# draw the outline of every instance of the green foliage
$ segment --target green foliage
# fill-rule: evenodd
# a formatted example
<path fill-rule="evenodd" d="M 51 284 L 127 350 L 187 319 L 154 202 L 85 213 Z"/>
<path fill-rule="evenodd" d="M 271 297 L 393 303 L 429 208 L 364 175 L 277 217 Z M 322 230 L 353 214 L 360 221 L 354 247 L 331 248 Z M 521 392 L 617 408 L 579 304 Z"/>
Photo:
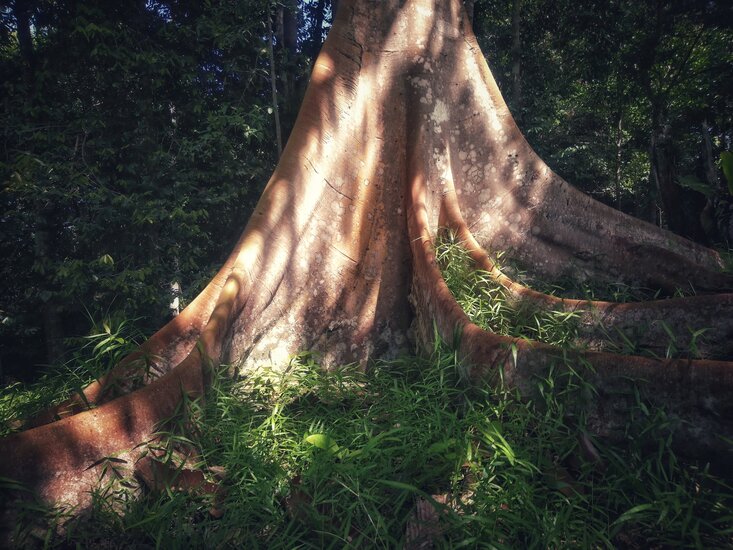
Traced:
<path fill-rule="evenodd" d="M 696 0 L 666 3 L 591 0 L 580 5 L 569 1 L 522 0 L 520 24 L 521 38 L 521 104 L 514 105 L 511 80 L 512 2 L 476 1 L 477 19 L 474 28 L 496 79 L 529 142 L 552 168 L 591 196 L 643 218 L 650 218 L 655 198 L 654 182 L 650 180 L 649 148 L 651 135 L 661 125 L 669 125 L 677 172 L 705 181 L 701 123 L 705 121 L 711 132 L 715 156 L 731 142 L 731 124 L 733 33 L 728 21 L 733 13 L 729 2 Z"/>
<path fill-rule="evenodd" d="M 92 381 L 107 372 L 125 356 L 135 349 L 143 339 L 133 321 L 108 318 L 98 324 L 94 323 L 87 336 L 74 340 L 75 351 L 67 362 L 49 370 L 32 383 L 25 384 L 16 382 L 0 388 L 0 437 L 22 427 L 22 420 L 30 417 L 76 394 L 83 396 L 82 390 Z"/>
<path fill-rule="evenodd" d="M 490 274 L 474 268 L 472 260 L 463 246 L 449 235 L 436 245 L 436 254 L 445 282 L 469 318 L 480 327 L 502 335 L 530 339 L 557 346 L 572 346 L 577 337 L 579 317 L 577 313 L 538 308 L 533 304 L 513 298 L 507 290 L 495 281 Z"/>
<path fill-rule="evenodd" d="M 266 97 L 262 92 L 268 85 L 260 52 L 263 2 L 217 4 L 145 3 L 121 10 L 115 3 L 30 2 L 35 14 L 34 63 L 32 70 L 18 49 L 6 48 L 0 55 L 0 110 L 4 122 L 0 160 L 0 254 L 5 260 L 1 268 L 0 308 L 7 320 L 0 328 L 6 367 L 14 352 L 26 354 L 21 363 L 44 361 L 44 357 L 27 358 L 28 341 L 46 337 L 39 309 L 55 315 L 68 336 L 80 333 L 84 324 L 83 305 L 97 311 L 111 307 L 130 317 L 144 317 L 149 328 L 160 326 L 172 297 L 168 286 L 175 280 L 182 286 L 185 300 L 195 295 L 228 253 L 270 173 L 274 162 Z"/>
<path fill-rule="evenodd" d="M 439 345 L 431 358 L 407 358 L 375 365 L 368 375 L 351 366 L 325 373 L 312 355 L 295 357 L 286 373 L 262 372 L 239 382 L 219 380 L 205 402 L 189 402 L 178 426 L 186 426 L 185 434 L 169 427 L 167 446 L 193 445 L 201 451 L 200 464 L 225 468 L 224 497 L 213 505 L 211 496 L 169 490 L 136 498 L 128 490 L 105 488 L 90 517 L 67 525 L 65 535 L 49 537 L 49 546 L 118 544 L 129 546 L 184 547 L 258 547 L 289 548 L 398 547 L 404 544 L 407 526 L 419 498 L 432 503 L 441 519 L 438 545 L 500 548 L 603 547 L 658 545 L 721 547 L 730 542 L 732 489 L 705 465 L 685 464 L 670 449 L 674 423 L 640 400 L 629 414 L 626 445 L 612 446 L 590 435 L 580 404 L 591 389 L 584 380 L 585 367 L 554 372 L 537 382 L 542 398 L 531 404 L 502 389 L 467 389 L 461 384 L 455 353 Z M 218 520 L 210 514 L 212 505 L 224 513 Z M 120 468 L 111 458 L 109 468 Z"/>

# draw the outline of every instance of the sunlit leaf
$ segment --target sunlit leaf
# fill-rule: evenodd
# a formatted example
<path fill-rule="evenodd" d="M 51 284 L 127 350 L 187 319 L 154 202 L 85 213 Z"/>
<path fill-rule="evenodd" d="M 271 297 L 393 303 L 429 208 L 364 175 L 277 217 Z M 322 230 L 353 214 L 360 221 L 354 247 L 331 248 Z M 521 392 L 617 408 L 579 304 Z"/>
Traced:
<path fill-rule="evenodd" d="M 326 434 L 311 434 L 305 438 L 305 441 L 320 449 L 327 451 L 332 454 L 336 455 L 340 449 L 338 445 L 333 438 Z"/>

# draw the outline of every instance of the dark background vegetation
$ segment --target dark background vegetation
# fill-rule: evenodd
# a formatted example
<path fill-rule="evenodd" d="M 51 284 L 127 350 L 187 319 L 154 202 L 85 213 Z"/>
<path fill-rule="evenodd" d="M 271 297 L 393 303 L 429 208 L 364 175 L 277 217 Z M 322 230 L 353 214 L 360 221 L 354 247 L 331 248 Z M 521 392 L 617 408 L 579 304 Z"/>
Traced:
<path fill-rule="evenodd" d="M 0 381 L 34 378 L 48 364 L 61 362 L 71 346 L 69 338 L 85 334 L 94 318 L 133 318 L 148 333 L 171 316 L 172 283 L 180 285 L 182 305 L 194 296 L 219 266 L 239 234 L 277 159 L 276 113 L 286 140 L 307 82 L 309 70 L 331 21 L 332 0 L 145 1 L 16 0 L 0 4 L 0 260 Z M 733 148 L 733 8 L 728 0 L 585 0 L 477 0 L 473 7 L 476 32 L 499 85 L 528 140 L 557 172 L 597 199 L 709 245 L 727 249 L 731 242 L 731 195 L 721 169 L 720 153 Z M 272 108 L 270 30 L 273 36 L 278 109 Z"/>

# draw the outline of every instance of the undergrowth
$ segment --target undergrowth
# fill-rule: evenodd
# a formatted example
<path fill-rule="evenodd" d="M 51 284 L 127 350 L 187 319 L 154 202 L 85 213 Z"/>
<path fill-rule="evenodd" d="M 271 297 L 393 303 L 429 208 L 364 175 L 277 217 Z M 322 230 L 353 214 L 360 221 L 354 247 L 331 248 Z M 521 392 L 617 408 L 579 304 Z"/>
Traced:
<path fill-rule="evenodd" d="M 312 354 L 294 358 L 286 372 L 262 371 L 243 380 L 216 379 L 205 400 L 184 400 L 179 416 L 162 426 L 160 448 L 197 448 L 199 466 L 225 472 L 219 495 L 176 491 L 170 485 L 159 491 L 145 490 L 111 456 L 109 467 L 115 481 L 98 490 L 91 513 L 82 518 L 50 517 L 65 526 L 61 532 L 37 527 L 40 509 L 31 505 L 17 526 L 17 541 L 47 547 L 120 548 L 392 548 L 404 546 L 415 529 L 415 506 L 420 501 L 436 510 L 430 536 L 438 548 L 600 548 L 733 547 L 733 490 L 728 479 L 712 473 L 706 464 L 684 462 L 671 448 L 675 422 L 637 396 L 624 429 L 626 443 L 613 446 L 591 434 L 581 405 L 594 391 L 584 379 L 582 365 L 557 370 L 538 382 L 540 398 L 528 403 L 504 388 L 469 388 L 463 385 L 456 354 L 438 343 L 430 355 L 377 363 L 366 374 L 351 366 L 325 372 Z M 492 330 L 510 335 L 526 335 L 565 347 L 575 335 L 574 317 L 550 318 L 541 313 L 513 308 L 485 280 L 467 278 L 472 269 L 458 259 L 445 275 L 469 314 Z M 77 388 L 65 376 L 56 376 L 20 393 L 13 387 L 0 397 L 3 417 L 17 417 Z M 116 329 L 100 331 L 78 365 L 87 367 L 77 377 L 79 387 L 130 344 Z"/>
<path fill-rule="evenodd" d="M 441 268 L 443 277 L 448 287 L 470 319 L 481 328 L 506 336 L 525 338 L 561 347 L 573 346 L 578 337 L 579 316 L 576 312 L 542 309 L 529 302 L 512 300 L 505 288 L 496 282 L 489 272 L 476 269 L 472 260 L 463 246 L 452 238 L 447 237 L 439 242 L 436 248 L 436 258 Z"/>
<path fill-rule="evenodd" d="M 578 392 L 586 390 L 580 374 L 566 374 L 540 381 L 542 400 L 525 404 L 514 393 L 498 389 L 463 388 L 454 353 L 438 347 L 430 358 L 406 358 L 378 364 L 366 375 L 352 366 L 325 373 L 311 355 L 298 356 L 285 374 L 264 373 L 241 382 L 220 379 L 204 402 L 187 402 L 186 437 L 175 435 L 176 442 L 186 441 L 201 450 L 201 465 L 222 467 L 226 472 L 224 497 L 216 505 L 224 514 L 215 520 L 210 497 L 167 490 L 132 499 L 123 491 L 107 491 L 85 520 L 67 524 L 64 536 L 48 536 L 47 546 L 188 548 L 262 547 L 275 548 L 400 548 L 418 498 L 433 502 L 440 520 L 439 547 L 525 548 L 606 547 L 724 547 L 733 545 L 732 488 L 701 465 L 684 464 L 670 449 L 670 424 L 662 411 L 649 409 L 642 401 L 630 412 L 626 447 L 611 447 L 589 434 L 577 406 Z M 650 433 L 657 443 L 649 452 Z"/>
<path fill-rule="evenodd" d="M 536 341 L 566 349 L 572 348 L 601 350 L 624 355 L 638 355 L 656 358 L 680 358 L 691 359 L 704 358 L 700 350 L 705 345 L 707 328 L 688 328 L 689 335 L 680 339 L 662 318 L 653 323 L 662 333 L 658 340 L 642 345 L 640 335 L 650 330 L 650 326 L 639 324 L 623 331 L 616 328 L 610 330 L 600 325 L 583 325 L 579 311 L 566 311 L 539 306 L 531 299 L 522 300 L 515 297 L 487 272 L 477 269 L 466 248 L 452 234 L 447 233 L 438 240 L 435 252 L 444 280 L 454 297 L 473 323 L 486 330 L 506 336 Z M 625 302 L 659 298 L 659 294 L 650 294 L 648 289 L 636 288 L 620 283 L 601 289 L 587 284 L 569 281 L 562 287 L 559 282 L 548 284 L 535 280 L 508 263 L 503 265 L 504 259 L 500 253 L 493 261 L 505 273 L 511 273 L 513 280 L 542 293 L 559 297 L 577 297 L 588 300 L 600 299 Z M 687 291 L 680 289 L 673 296 L 680 297 L 695 293 L 691 289 Z"/>
<path fill-rule="evenodd" d="M 41 411 L 61 402 L 76 393 L 82 395 L 82 389 L 95 379 L 107 372 L 121 359 L 135 348 L 142 339 L 133 320 L 124 320 L 116 321 L 108 318 L 98 323 L 94 323 L 88 335 L 70 343 L 76 349 L 71 358 L 59 365 L 52 366 L 37 380 L 28 384 L 15 382 L 0 388 L 0 438 L 21 426 L 20 419 L 31 417 Z"/>

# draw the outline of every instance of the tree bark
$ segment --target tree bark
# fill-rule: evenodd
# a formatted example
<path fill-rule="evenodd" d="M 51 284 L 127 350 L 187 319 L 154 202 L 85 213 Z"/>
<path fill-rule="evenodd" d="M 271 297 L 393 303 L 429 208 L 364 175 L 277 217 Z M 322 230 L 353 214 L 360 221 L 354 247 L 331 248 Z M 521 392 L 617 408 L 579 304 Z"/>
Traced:
<path fill-rule="evenodd" d="M 456 231 L 478 265 L 518 297 L 549 308 L 582 309 L 590 323 L 610 322 L 625 326 L 662 319 L 683 339 L 690 321 L 716 327 L 717 343 L 708 349 L 709 356 L 729 360 L 733 295 L 726 294 L 633 304 L 564 300 L 521 287 L 490 264 L 486 250 L 505 251 L 541 276 L 632 282 L 670 291 L 693 284 L 700 293 L 733 287 L 715 252 L 602 205 L 574 189 L 542 162 L 520 133 L 483 58 L 460 0 L 345 0 L 317 61 L 291 138 L 242 235 L 224 266 L 195 300 L 132 355 L 78 397 L 44 413 L 32 422 L 35 427 L 0 440 L 0 476 L 24 482 L 47 502 L 88 507 L 90 490 L 104 473 L 100 460 L 113 455 L 132 470 L 162 420 L 173 416 L 183 393 L 201 397 L 222 363 L 244 375 L 272 365 L 286 369 L 291 355 L 305 349 L 320 353 L 323 367 L 393 357 L 404 351 L 431 346 L 436 335 L 457 347 L 466 381 L 475 385 L 504 382 L 531 400 L 536 391 L 536 379 L 562 367 L 562 351 L 543 344 L 504 337 L 480 329 L 468 319 L 444 283 L 433 252 L 435 239 L 443 227 Z M 719 360 L 655 360 L 600 351 L 572 351 L 565 355 L 584 366 L 599 395 L 588 407 L 592 427 L 600 435 L 615 439 L 629 398 L 638 390 L 645 400 L 668 407 L 672 416 L 689 421 L 677 431 L 677 442 L 684 451 L 731 457 L 731 448 L 721 437 L 733 438 L 733 364 Z"/>
<path fill-rule="evenodd" d="M 472 26 L 474 22 L 475 0 L 464 0 L 464 8 L 466 12 L 467 17 Z"/>

